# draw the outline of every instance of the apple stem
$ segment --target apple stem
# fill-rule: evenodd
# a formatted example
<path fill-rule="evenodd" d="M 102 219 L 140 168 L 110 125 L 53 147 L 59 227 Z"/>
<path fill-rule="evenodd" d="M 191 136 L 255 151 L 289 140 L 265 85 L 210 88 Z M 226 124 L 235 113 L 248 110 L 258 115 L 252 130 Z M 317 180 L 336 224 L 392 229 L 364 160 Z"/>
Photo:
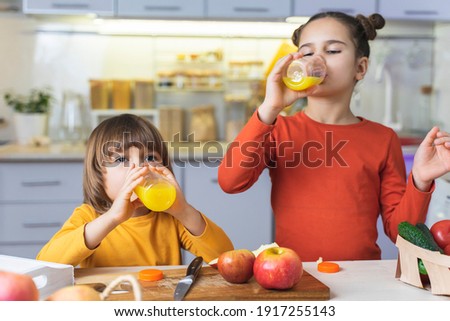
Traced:
<path fill-rule="evenodd" d="M 138 282 L 134 276 L 129 274 L 127 275 L 123 275 L 118 277 L 111 282 L 109 284 L 105 289 L 100 295 L 102 301 L 104 301 L 112 292 L 117 286 L 123 282 L 127 282 L 130 283 L 132 288 L 135 300 L 136 301 L 142 301 L 142 295 L 140 286 Z"/>

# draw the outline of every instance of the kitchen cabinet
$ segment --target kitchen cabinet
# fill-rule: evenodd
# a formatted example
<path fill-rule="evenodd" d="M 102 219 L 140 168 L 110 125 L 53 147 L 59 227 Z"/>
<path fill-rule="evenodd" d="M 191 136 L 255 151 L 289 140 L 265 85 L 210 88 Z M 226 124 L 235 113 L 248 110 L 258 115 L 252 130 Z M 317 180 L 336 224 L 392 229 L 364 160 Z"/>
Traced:
<path fill-rule="evenodd" d="M 315 14 L 320 12 L 333 11 L 338 11 L 346 13 L 350 15 L 363 14 L 367 15 L 376 12 L 377 5 L 376 0 L 366 0 L 362 1 L 346 0 L 320 0 L 312 1 L 298 0 L 294 0 L 293 16 L 311 16 Z"/>
<path fill-rule="evenodd" d="M 230 0 L 226 1 L 218 0 L 207 0 L 207 9 L 206 14 L 207 18 L 216 18 L 241 19 L 255 19 L 262 20 L 266 19 L 271 20 L 284 19 L 291 15 L 291 0 L 280 0 L 276 1 L 266 0 L 248 0 L 244 1 L 240 0 Z"/>
<path fill-rule="evenodd" d="M 256 249 L 263 244 L 268 244 L 273 242 L 273 217 L 270 199 L 271 184 L 269 175 L 267 169 L 262 173 L 258 181 L 248 190 L 242 193 L 234 194 L 228 194 L 222 191 L 217 178 L 218 164 L 213 162 L 199 162 L 197 163 L 185 163 L 184 174 L 184 191 L 187 201 L 198 210 L 206 215 L 222 228 L 228 235 L 236 249 L 243 248 L 252 250 Z M 189 262 L 192 257 L 191 255 L 185 256 L 185 262 Z"/>
<path fill-rule="evenodd" d="M 188 1 L 180 0 L 135 0 L 131 1 L 127 0 L 117 0 L 117 16 L 121 17 L 164 18 L 204 18 L 205 14 L 205 5 L 204 0 L 192 0 Z"/>
<path fill-rule="evenodd" d="M 35 258 L 41 248 L 63 224 L 77 206 L 81 204 L 83 199 L 82 192 L 82 185 L 83 162 L 0 162 L 0 254 L 31 258 Z"/>
<path fill-rule="evenodd" d="M 394 1 L 388 0 L 379 0 L 379 13 L 383 15 L 387 19 L 412 20 L 444 21 L 450 20 L 450 2 L 439 0 L 431 0 L 427 1 L 417 0 L 398 0 Z"/>
<path fill-rule="evenodd" d="M 23 12 L 27 14 L 59 14 L 63 15 L 94 14 L 102 16 L 113 16 L 115 12 L 114 0 L 23 0 Z"/>

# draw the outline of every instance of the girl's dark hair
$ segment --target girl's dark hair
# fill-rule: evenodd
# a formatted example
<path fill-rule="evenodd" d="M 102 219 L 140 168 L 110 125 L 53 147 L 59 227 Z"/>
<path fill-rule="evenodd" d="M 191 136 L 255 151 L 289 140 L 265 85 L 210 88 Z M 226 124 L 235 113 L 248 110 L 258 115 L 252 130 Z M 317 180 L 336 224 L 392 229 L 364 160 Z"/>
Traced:
<path fill-rule="evenodd" d="M 140 151 L 140 157 L 144 157 L 153 152 L 158 153 L 161 157 L 162 161 L 162 165 L 172 171 L 171 163 L 169 157 L 167 146 L 157 128 L 144 118 L 139 117 L 131 114 L 122 114 L 102 121 L 92 132 L 87 142 L 84 164 L 83 187 L 84 202 L 92 206 L 97 212 L 101 214 L 107 211 L 112 206 L 112 200 L 108 197 L 104 187 L 104 177 L 105 167 L 110 166 L 117 166 L 117 163 L 111 162 L 111 156 L 120 151 L 126 151 L 132 146 L 137 147 Z M 141 162 L 145 162 L 142 158 Z"/>
<path fill-rule="evenodd" d="M 370 53 L 370 47 L 368 41 L 375 39 L 377 34 L 376 30 L 384 28 L 385 20 L 380 14 L 375 13 L 367 17 L 360 14 L 354 17 L 341 12 L 322 12 L 324 13 L 319 13 L 313 16 L 304 24 L 294 31 L 292 38 L 293 42 L 298 48 L 302 31 L 311 21 L 329 17 L 337 20 L 347 27 L 354 42 L 356 50 L 357 57 L 369 57 Z"/>

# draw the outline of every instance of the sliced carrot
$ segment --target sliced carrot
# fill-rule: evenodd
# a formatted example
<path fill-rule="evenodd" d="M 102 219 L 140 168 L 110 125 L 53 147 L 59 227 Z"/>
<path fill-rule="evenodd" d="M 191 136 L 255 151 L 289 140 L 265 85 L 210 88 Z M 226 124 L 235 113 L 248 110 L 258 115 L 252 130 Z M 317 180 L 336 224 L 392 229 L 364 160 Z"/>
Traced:
<path fill-rule="evenodd" d="M 138 278 L 143 281 L 157 281 L 162 279 L 163 278 L 163 274 L 161 270 L 155 269 L 147 269 L 139 271 Z"/>
<path fill-rule="evenodd" d="M 337 263 L 325 261 L 320 263 L 317 266 L 317 268 L 319 272 L 330 273 L 334 273 L 339 272 L 340 268 L 340 267 Z"/>

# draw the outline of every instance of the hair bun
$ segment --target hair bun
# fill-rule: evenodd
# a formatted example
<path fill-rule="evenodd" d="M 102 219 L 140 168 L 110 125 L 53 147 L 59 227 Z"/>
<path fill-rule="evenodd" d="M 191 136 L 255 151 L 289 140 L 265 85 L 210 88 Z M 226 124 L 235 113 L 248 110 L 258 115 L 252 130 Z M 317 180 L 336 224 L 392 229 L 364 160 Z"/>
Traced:
<path fill-rule="evenodd" d="M 377 34 L 376 30 L 381 29 L 385 26 L 385 20 L 380 14 L 376 13 L 367 17 L 363 15 L 360 14 L 356 16 L 356 19 L 360 22 L 364 29 L 368 40 L 374 40 L 377 35 Z"/>

